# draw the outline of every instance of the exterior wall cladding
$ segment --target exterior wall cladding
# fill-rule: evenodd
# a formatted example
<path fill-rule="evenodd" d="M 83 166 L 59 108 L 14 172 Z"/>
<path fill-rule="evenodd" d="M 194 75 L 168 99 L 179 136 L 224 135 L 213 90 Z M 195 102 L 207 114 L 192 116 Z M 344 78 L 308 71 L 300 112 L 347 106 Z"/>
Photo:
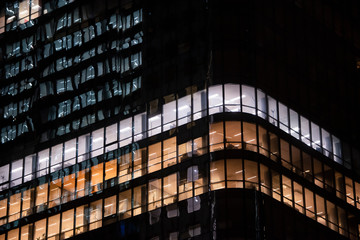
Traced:
<path fill-rule="evenodd" d="M 0 2 L 0 98 L 1 160 L 0 167 L 0 240 L 89 239 L 359 239 L 360 233 L 360 118 L 359 78 L 360 60 L 360 3 L 355 0 L 273 0 L 191 0 L 171 1 L 149 0 L 5 0 Z"/>

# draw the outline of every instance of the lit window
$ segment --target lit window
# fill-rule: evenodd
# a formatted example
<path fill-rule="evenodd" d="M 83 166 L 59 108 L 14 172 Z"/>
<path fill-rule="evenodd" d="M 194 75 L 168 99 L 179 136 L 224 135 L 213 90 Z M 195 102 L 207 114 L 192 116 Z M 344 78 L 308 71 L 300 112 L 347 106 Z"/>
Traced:
<path fill-rule="evenodd" d="M 155 143 L 157 144 L 150 145 L 148 149 L 148 172 L 150 173 L 161 169 L 161 143 Z"/>
<path fill-rule="evenodd" d="M 74 200 L 75 194 L 75 174 L 70 174 L 72 175 L 68 175 L 63 178 L 63 186 L 62 199 L 62 203 L 65 203 Z"/>
<path fill-rule="evenodd" d="M 131 190 L 129 190 L 119 193 L 119 211 L 121 221 L 123 219 L 125 219 L 131 217 Z M 106 212 L 106 209 L 105 210 Z"/>
<path fill-rule="evenodd" d="M 54 216 L 48 218 L 48 238 L 46 239 L 53 240 L 58 239 L 58 237 L 60 226 L 60 214 L 58 214 Z"/>
<path fill-rule="evenodd" d="M 176 198 L 177 192 L 177 173 L 175 173 L 163 178 L 163 191 L 164 205 L 167 205 L 173 203 L 177 201 L 177 196 Z"/>
<path fill-rule="evenodd" d="M 49 201 L 49 208 L 56 206 L 60 204 L 61 190 L 61 178 L 54 180 L 50 182 L 50 186 Z"/>
<path fill-rule="evenodd" d="M 48 183 L 45 183 L 41 185 L 36 187 L 36 200 L 37 212 L 40 212 L 46 209 L 47 208 L 48 188 Z"/>
<path fill-rule="evenodd" d="M 35 226 L 33 236 L 34 234 L 34 239 L 45 239 L 46 237 L 46 219 L 42 219 L 42 220 L 35 222 Z"/>
<path fill-rule="evenodd" d="M 104 201 L 104 217 L 110 216 L 111 215 L 116 214 L 116 196 L 111 196 L 113 197 L 106 198 Z"/>
<path fill-rule="evenodd" d="M 226 161 L 227 167 L 227 187 L 230 188 L 242 188 L 243 186 L 243 173 L 242 160 L 240 159 L 229 159 Z"/>
<path fill-rule="evenodd" d="M 91 203 L 90 204 L 90 213 L 89 211 L 90 216 L 89 220 L 90 220 L 89 230 L 93 230 L 98 228 L 102 226 L 102 199 Z"/>
<path fill-rule="evenodd" d="M 64 238 L 65 239 L 69 238 L 73 236 L 74 215 L 74 209 L 73 209 L 66 211 L 62 213 L 62 217 L 61 222 L 62 222 L 61 227 L 61 232 Z"/>
<path fill-rule="evenodd" d="M 157 180 L 153 180 L 149 181 L 148 186 L 148 210 L 150 211 L 162 206 L 161 201 L 162 198 L 161 193 L 161 179 L 155 179 Z"/>
<path fill-rule="evenodd" d="M 18 240 L 19 238 L 18 239 L 19 233 L 19 228 L 12 230 L 8 232 L 8 234 L 7 239 L 10 240 Z"/>
<path fill-rule="evenodd" d="M 174 137 L 163 141 L 163 164 L 164 168 L 176 164 L 176 137 Z"/>
<path fill-rule="evenodd" d="M 224 160 L 218 160 L 220 161 L 211 162 L 210 165 L 210 176 L 211 190 L 215 190 L 225 188 L 225 177 L 224 164 Z"/>
<path fill-rule="evenodd" d="M 210 139 L 210 152 L 221 150 L 224 148 L 223 141 L 224 143 L 224 135 L 223 126 L 223 122 L 219 122 L 210 125 L 209 135 Z"/>
<path fill-rule="evenodd" d="M 33 213 L 32 212 L 31 204 L 33 200 L 33 195 L 34 189 L 32 188 L 23 192 L 22 201 L 22 217 L 28 216 Z"/>
<path fill-rule="evenodd" d="M 11 196 L 10 195 L 9 213 L 9 222 L 16 220 L 20 218 L 20 213 L 21 197 L 21 193 L 18 193 Z"/>

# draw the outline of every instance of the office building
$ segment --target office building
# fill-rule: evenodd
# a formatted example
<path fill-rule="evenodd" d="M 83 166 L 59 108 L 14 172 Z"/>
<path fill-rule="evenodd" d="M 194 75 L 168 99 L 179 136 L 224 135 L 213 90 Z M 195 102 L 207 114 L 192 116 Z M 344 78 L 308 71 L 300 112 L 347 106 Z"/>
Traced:
<path fill-rule="evenodd" d="M 285 0 L 190 0 L 172 1 L 150 0 L 5 0 L 0 3 L 0 38 L 1 52 L 0 111 L 1 151 L 0 166 L 0 240 L 87 239 L 359 239 L 360 210 L 360 167 L 358 113 L 360 29 L 358 23 L 360 5 L 355 1 Z"/>

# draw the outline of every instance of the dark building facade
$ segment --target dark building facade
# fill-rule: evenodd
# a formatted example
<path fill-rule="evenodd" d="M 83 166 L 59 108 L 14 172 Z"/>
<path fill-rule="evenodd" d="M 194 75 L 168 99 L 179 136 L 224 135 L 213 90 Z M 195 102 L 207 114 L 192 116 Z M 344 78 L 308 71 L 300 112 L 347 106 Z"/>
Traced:
<path fill-rule="evenodd" d="M 360 7 L 358 1 L 284 0 L 190 0 L 172 1 L 150 0 L 8 0 L 0 2 L 0 95 L 0 132 L 0 240 L 87 239 L 360 239 L 360 191 L 359 116 L 360 22 Z"/>

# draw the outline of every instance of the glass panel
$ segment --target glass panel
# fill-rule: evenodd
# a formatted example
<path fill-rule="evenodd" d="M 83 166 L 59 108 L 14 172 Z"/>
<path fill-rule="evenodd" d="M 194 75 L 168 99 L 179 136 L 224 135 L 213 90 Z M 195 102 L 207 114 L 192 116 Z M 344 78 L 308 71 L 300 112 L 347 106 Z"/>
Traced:
<path fill-rule="evenodd" d="M 2 224 L 2 225 L 6 223 L 7 209 L 7 198 L 6 198 L 2 200 L 0 200 L 0 224 Z"/>
<path fill-rule="evenodd" d="M 131 153 L 126 153 L 120 157 L 119 174 L 119 183 L 122 183 L 131 180 L 132 165 L 131 164 Z"/>
<path fill-rule="evenodd" d="M 36 200 L 37 212 L 39 212 L 45 210 L 47 207 L 48 188 L 48 183 L 46 183 L 36 187 Z"/>
<path fill-rule="evenodd" d="M 173 203 L 177 201 L 177 173 L 175 173 L 163 178 L 163 193 L 164 205 L 167 205 Z"/>
<path fill-rule="evenodd" d="M 302 137 L 301 138 L 302 142 L 303 142 L 309 146 L 310 146 L 310 135 L 309 120 L 305 118 L 302 116 L 300 116 L 301 132 Z"/>
<path fill-rule="evenodd" d="M 327 190 L 333 192 L 334 184 L 334 173 L 332 168 L 325 164 L 324 165 L 324 172 L 325 188 Z"/>
<path fill-rule="evenodd" d="M 146 185 L 143 185 L 141 186 L 136 187 L 132 190 L 134 191 L 133 194 L 133 215 L 135 216 L 145 212 L 146 208 L 146 199 L 147 201 L 146 194 Z"/>
<path fill-rule="evenodd" d="M 33 235 L 34 233 L 34 238 L 32 239 L 45 239 L 46 237 L 46 219 L 45 219 L 35 222 L 34 232 Z"/>
<path fill-rule="evenodd" d="M 273 170 L 271 170 L 272 180 L 272 184 L 273 198 L 279 201 L 281 201 L 281 196 L 280 179 L 280 174 L 277 172 Z"/>
<path fill-rule="evenodd" d="M 218 160 L 220 161 L 215 161 L 210 163 L 210 176 L 211 190 L 215 190 L 225 188 L 225 177 L 224 164 L 224 160 Z"/>
<path fill-rule="evenodd" d="M 269 155 L 268 151 L 269 151 L 268 137 L 266 129 L 262 128 L 264 127 L 259 126 L 258 128 L 259 140 L 259 152 L 264 155 L 267 156 Z"/>
<path fill-rule="evenodd" d="M 148 196 L 148 210 L 150 211 L 159 207 L 161 207 L 161 198 L 162 200 L 161 193 L 161 179 L 157 179 L 149 181 Z"/>
<path fill-rule="evenodd" d="M 135 115 L 134 118 L 134 141 L 137 141 L 142 139 L 146 137 L 146 133 L 147 127 L 146 123 L 147 123 L 146 113 L 140 113 L 142 114 Z"/>
<path fill-rule="evenodd" d="M 161 142 L 148 146 L 148 171 L 149 173 L 157 171 L 161 169 Z"/>
<path fill-rule="evenodd" d="M 19 16 L 18 14 L 19 23 L 22 24 L 27 23 L 29 20 L 29 4 L 28 0 L 24 0 L 19 2 Z"/>
<path fill-rule="evenodd" d="M 306 212 L 306 216 L 307 216 L 314 219 L 315 217 L 314 210 L 315 212 L 314 203 L 314 197 L 313 192 L 306 188 L 305 189 L 305 200 Z"/>
<path fill-rule="evenodd" d="M 90 231 L 98 228 L 102 226 L 102 199 L 91 203 L 90 202 L 89 213 L 90 217 L 89 218 L 89 229 Z"/>
<path fill-rule="evenodd" d="M 298 139 L 299 139 L 299 134 L 300 130 L 299 125 L 299 117 L 298 113 L 291 109 L 289 109 L 290 121 L 290 128 L 291 128 L 290 132 L 292 136 Z"/>
<path fill-rule="evenodd" d="M 219 123 L 214 123 L 210 125 L 210 129 L 209 133 L 210 137 L 210 150 L 211 152 L 221 150 L 225 147 L 223 145 L 224 137 L 223 126 L 223 122 L 217 122 Z"/>
<path fill-rule="evenodd" d="M 21 193 L 17 193 L 10 196 L 9 209 L 9 222 L 16 220 L 20 218 L 20 213 L 21 197 Z"/>
<path fill-rule="evenodd" d="M 250 161 L 248 160 L 244 160 L 244 164 L 245 180 L 245 188 L 254 189 L 258 190 L 259 189 L 258 182 L 259 184 L 258 175 L 258 166 L 257 162 Z"/>
<path fill-rule="evenodd" d="M 225 84 L 225 111 L 228 112 L 239 112 L 241 111 L 240 106 L 240 86 L 237 84 Z"/>
<path fill-rule="evenodd" d="M 133 159 L 134 167 L 133 178 L 136 178 L 142 176 L 146 174 L 147 165 L 146 160 L 146 148 L 141 148 L 143 149 L 139 149 L 133 150 Z"/>
<path fill-rule="evenodd" d="M 21 184 L 22 180 L 23 170 L 23 159 L 12 162 L 11 171 L 11 187 Z"/>
<path fill-rule="evenodd" d="M 72 175 L 68 175 L 63 178 L 64 181 L 63 186 L 62 199 L 62 203 L 65 203 L 74 200 L 75 196 L 75 174 L 70 174 Z"/>
<path fill-rule="evenodd" d="M 92 167 L 91 168 L 91 193 L 96 193 L 94 192 L 100 191 L 102 190 L 103 174 L 103 163 L 96 165 Z"/>
<path fill-rule="evenodd" d="M 201 90 L 203 91 L 199 91 L 193 94 L 193 104 L 194 104 L 193 108 L 194 113 L 193 115 L 193 119 L 196 120 L 198 119 L 206 116 L 207 103 L 206 90 Z"/>
<path fill-rule="evenodd" d="M 78 138 L 78 162 L 81 162 L 89 158 L 90 146 L 90 134 L 85 134 L 87 135 L 83 135 Z"/>
<path fill-rule="evenodd" d="M 304 214 L 304 209 L 303 194 L 303 190 L 301 185 L 295 182 L 293 182 L 294 193 L 294 197 L 295 209 L 299 211 L 299 212 Z"/>
<path fill-rule="evenodd" d="M 24 181 L 25 182 L 32 180 L 34 178 L 35 166 L 34 166 L 36 162 L 36 154 L 28 156 L 25 157 Z M 1 173 L 1 169 L 0 167 L 0 171 Z M 1 183 L 1 179 L 0 181 Z"/>
<path fill-rule="evenodd" d="M 69 238 L 73 236 L 74 216 L 74 209 L 72 209 L 67 211 L 66 211 L 62 213 L 61 228 L 62 235 L 64 239 L 65 239 Z"/>
<path fill-rule="evenodd" d="M 61 163 L 62 163 L 63 148 L 63 144 L 59 144 L 51 148 L 51 172 L 53 172 L 61 169 L 62 167 Z"/>
<path fill-rule="evenodd" d="M 70 140 L 66 142 L 65 141 L 64 154 L 64 161 L 66 161 L 72 159 L 76 157 L 76 139 L 71 139 L 73 140 Z"/>
<path fill-rule="evenodd" d="M 54 240 L 59 239 L 59 235 L 58 237 L 60 226 L 60 214 L 58 214 L 54 216 L 48 218 L 48 239 Z"/>
<path fill-rule="evenodd" d="M 76 217 L 75 234 L 82 234 L 80 233 L 86 232 L 86 228 L 85 228 L 88 222 L 88 218 L 86 213 L 85 211 L 86 209 L 84 204 L 83 206 L 77 207 L 76 210 Z"/>
<path fill-rule="evenodd" d="M 331 137 L 329 133 L 323 129 L 321 129 L 322 142 L 323 152 L 325 155 L 331 158 L 332 156 L 332 144 Z"/>
<path fill-rule="evenodd" d="M 38 153 L 37 170 L 38 171 L 37 174 L 38 177 L 48 174 L 49 160 L 49 148 Z"/>
<path fill-rule="evenodd" d="M 163 130 L 165 131 L 170 129 L 176 127 L 176 101 L 172 101 L 163 105 L 163 125 Z"/>
<path fill-rule="evenodd" d="M 77 194 L 77 198 L 83 197 L 84 196 L 88 194 L 88 193 L 85 188 L 85 186 L 88 182 L 88 173 L 85 173 L 86 170 L 82 170 L 77 173 L 77 191 L 76 189 Z M 87 189 L 88 187 L 88 185 L 87 185 Z"/>
<path fill-rule="evenodd" d="M 33 225 L 31 224 L 27 224 L 29 225 L 26 225 L 22 227 L 21 228 L 21 240 L 27 240 L 32 239 L 30 235 L 29 234 L 30 232 L 33 228 L 32 229 Z"/>
<path fill-rule="evenodd" d="M 337 163 L 342 164 L 343 164 L 342 155 L 341 141 L 336 137 L 333 135 L 332 134 L 333 145 L 334 159 Z"/>
<path fill-rule="evenodd" d="M 10 240 L 18 240 L 19 238 L 19 228 L 15 229 L 14 229 L 8 232 L 8 234 L 7 239 Z"/>
<path fill-rule="evenodd" d="M 242 85 L 242 107 L 243 107 L 242 111 L 248 113 L 255 115 L 256 115 L 255 111 L 256 101 L 255 94 L 255 90 L 253 87 Z"/>
<path fill-rule="evenodd" d="M 324 202 L 324 198 L 323 198 L 318 195 L 316 195 L 316 209 L 317 221 L 322 224 L 326 226 L 326 215 Z"/>
<path fill-rule="evenodd" d="M 120 142 L 120 147 L 122 147 L 131 143 L 132 141 L 132 118 L 128 118 L 121 121 L 120 122 L 119 128 L 120 138 L 119 136 Z"/>
<path fill-rule="evenodd" d="M 280 125 L 280 129 L 281 129 L 287 133 L 289 133 L 289 129 L 288 128 L 289 124 L 288 113 L 288 108 L 286 106 L 279 102 L 279 111 Z"/>
<path fill-rule="evenodd" d="M 177 157 L 176 148 L 176 137 L 174 137 L 163 141 L 163 167 L 165 168 L 176 164 L 176 155 Z"/>
<path fill-rule="evenodd" d="M 321 151 L 321 150 L 320 143 L 321 145 L 320 136 L 320 130 L 318 126 L 312 122 L 311 123 L 311 136 L 312 146 L 315 150 L 320 151 Z"/>
<path fill-rule="evenodd" d="M 225 122 L 226 141 L 226 148 L 229 149 L 237 149 L 241 148 L 241 139 L 242 135 L 241 128 L 241 122 L 239 121 L 229 121 Z"/>
<path fill-rule="evenodd" d="M 302 152 L 303 168 L 303 174 L 304 176 L 307 180 L 312 182 L 313 180 L 313 172 L 312 161 L 310 155 L 306 153 Z"/>
<path fill-rule="evenodd" d="M 276 100 L 269 96 L 268 97 L 268 107 L 269 111 L 268 112 L 269 118 L 269 122 L 276 126 L 277 126 L 278 117 L 277 102 Z"/>
<path fill-rule="evenodd" d="M 50 182 L 49 204 L 49 208 L 51 208 L 60 204 L 61 190 L 61 178 L 59 179 L 57 179 Z"/>
<path fill-rule="evenodd" d="M 323 183 L 324 179 L 323 181 L 323 174 L 322 163 L 318 160 L 314 158 L 313 160 L 314 166 L 314 176 L 315 184 L 319 186 L 319 187 L 323 187 L 324 186 Z"/>
<path fill-rule="evenodd" d="M 149 136 L 152 136 L 157 134 L 161 132 L 161 115 L 159 114 L 148 118 L 149 134 Z"/>
<path fill-rule="evenodd" d="M 341 199 L 345 200 L 345 182 L 344 178 L 342 174 L 336 171 L 335 172 L 335 179 L 336 193 L 337 197 L 341 198 Z"/>
<path fill-rule="evenodd" d="M 123 219 L 125 219 L 131 217 L 131 190 L 129 190 L 119 193 L 119 211 L 121 221 Z"/>
<path fill-rule="evenodd" d="M 346 194 L 347 203 L 352 204 L 350 205 L 354 205 L 355 204 L 354 199 L 354 192 L 353 183 L 352 179 L 351 179 L 347 177 L 345 177 Z"/>
<path fill-rule="evenodd" d="M 117 175 L 117 159 L 116 159 L 109 161 L 105 163 L 105 180 L 108 180 L 116 177 Z"/>
<path fill-rule="evenodd" d="M 271 178 L 270 171 L 268 167 L 262 164 L 260 164 L 260 176 L 261 190 L 262 192 L 267 194 L 267 195 L 271 196 Z"/>
<path fill-rule="evenodd" d="M 117 141 L 118 131 L 118 127 L 116 123 L 111 125 L 107 127 L 106 128 L 106 144 L 109 144 Z"/>
<path fill-rule="evenodd" d="M 278 162 L 280 154 L 279 149 L 279 140 L 277 136 L 278 135 L 272 134 L 274 133 L 269 132 L 270 145 L 271 159 Z"/>
<path fill-rule="evenodd" d="M 282 178 L 282 182 L 283 198 L 283 202 L 288 205 L 292 207 L 293 206 L 292 199 L 293 199 L 292 194 L 292 181 L 288 178 L 284 176 Z"/>
<path fill-rule="evenodd" d="M 338 231 L 338 220 L 336 207 L 332 202 L 328 201 L 326 201 L 327 211 L 327 216 L 329 223 L 328 225 L 332 230 L 337 231 Z"/>
<path fill-rule="evenodd" d="M 29 189 L 23 192 L 22 197 L 22 217 L 28 216 L 32 214 L 32 207 L 34 207 L 30 204 L 33 204 L 34 189 L 32 188 Z"/>
<path fill-rule="evenodd" d="M 104 217 L 110 216 L 111 215 L 116 214 L 116 196 L 112 196 L 112 197 L 105 198 L 104 203 Z"/>
<path fill-rule="evenodd" d="M 207 145 L 208 141 L 207 140 L 207 136 L 203 136 L 205 137 L 201 137 L 194 139 L 193 146 L 193 156 L 200 156 L 207 153 Z"/>
<path fill-rule="evenodd" d="M 104 138 L 104 129 L 102 128 L 92 132 L 92 152 L 91 157 L 93 157 L 97 156 L 101 154 L 103 154 Z"/>
<path fill-rule="evenodd" d="M 337 207 L 338 217 L 339 229 L 339 233 L 343 235 L 347 235 L 347 218 L 346 211 L 343 209 L 339 207 Z"/>
<path fill-rule="evenodd" d="M 240 159 L 228 159 L 226 163 L 227 173 L 227 187 L 230 188 L 242 188 L 243 186 L 243 171 L 242 160 Z"/>
<path fill-rule="evenodd" d="M 223 112 L 223 98 L 222 85 L 217 85 L 219 86 L 213 86 L 209 87 L 208 99 L 209 103 L 209 115 L 214 114 L 219 112 Z"/>
<path fill-rule="evenodd" d="M 356 206 L 359 210 L 360 208 L 360 184 L 357 182 L 355 182 L 355 186 L 356 200 Z"/>
<path fill-rule="evenodd" d="M 243 147 L 244 149 L 252 151 L 257 152 L 257 147 L 258 143 L 257 142 L 256 129 L 256 125 L 252 123 L 243 122 L 243 138 L 244 142 L 243 143 Z"/>
<path fill-rule="evenodd" d="M 301 157 L 301 153 L 299 149 L 292 145 L 291 147 L 292 163 L 294 168 L 293 169 L 294 172 L 300 175 L 302 175 L 302 166 Z"/>
<path fill-rule="evenodd" d="M 290 151 L 289 147 L 290 147 L 288 142 L 287 142 L 282 139 L 280 139 L 281 154 L 282 164 L 285 167 L 291 170 L 292 170 L 292 167 L 290 159 Z"/>
<path fill-rule="evenodd" d="M 258 89 L 257 92 L 257 105 L 258 111 L 257 113 L 261 118 L 266 119 L 267 113 L 267 108 L 266 97 L 265 93 Z"/>
<path fill-rule="evenodd" d="M 191 95 L 189 95 L 182 98 L 178 99 L 178 126 L 191 122 Z"/>
<path fill-rule="evenodd" d="M 193 197 L 193 182 L 197 180 L 199 177 L 199 171 L 198 166 L 192 166 L 186 169 L 180 171 L 180 177 L 178 185 L 179 185 L 179 201 Z"/>

